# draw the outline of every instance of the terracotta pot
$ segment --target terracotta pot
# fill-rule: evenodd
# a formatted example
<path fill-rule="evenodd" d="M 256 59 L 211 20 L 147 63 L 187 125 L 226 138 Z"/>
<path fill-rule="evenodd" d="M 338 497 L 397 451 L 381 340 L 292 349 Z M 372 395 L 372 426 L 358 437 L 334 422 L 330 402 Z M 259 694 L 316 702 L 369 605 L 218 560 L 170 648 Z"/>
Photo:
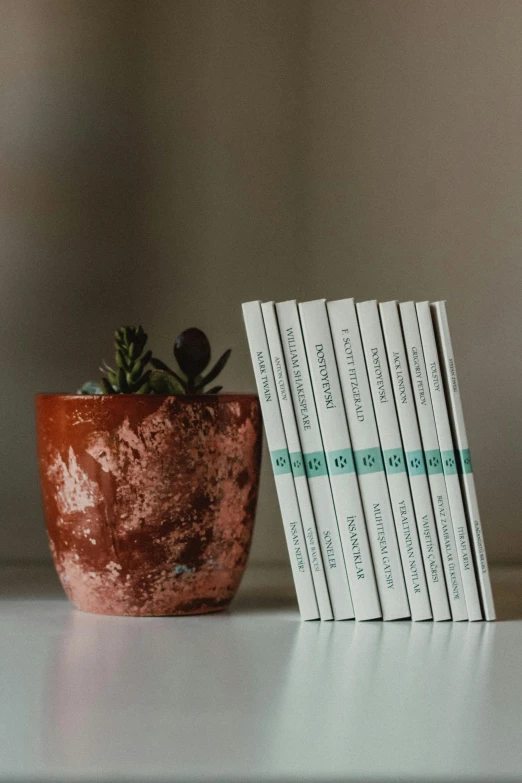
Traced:
<path fill-rule="evenodd" d="M 225 609 L 236 592 L 245 568 L 252 536 L 258 489 L 261 451 L 261 413 L 256 395 L 220 395 L 173 396 L 149 395 L 36 395 L 39 465 L 46 524 L 55 565 L 65 591 L 77 609 L 94 613 L 138 616 L 196 614 Z"/>

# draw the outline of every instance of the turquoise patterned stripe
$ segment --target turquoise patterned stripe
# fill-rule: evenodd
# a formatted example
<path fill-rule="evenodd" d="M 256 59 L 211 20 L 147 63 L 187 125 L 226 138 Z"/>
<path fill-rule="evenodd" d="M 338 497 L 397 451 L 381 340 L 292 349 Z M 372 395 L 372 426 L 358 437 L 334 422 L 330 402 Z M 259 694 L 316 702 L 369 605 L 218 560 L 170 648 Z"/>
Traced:
<path fill-rule="evenodd" d="M 394 474 L 404 472 L 406 472 L 406 466 L 404 456 L 403 448 L 396 448 L 394 449 L 383 450 L 383 456 L 385 468 L 387 474 Z"/>
<path fill-rule="evenodd" d="M 421 450 L 415 450 L 406 453 L 406 459 L 407 469 L 410 476 L 426 475 L 426 467 L 424 457 L 424 452 Z"/>
<path fill-rule="evenodd" d="M 326 456 L 327 459 L 328 470 L 331 476 L 355 472 L 355 465 L 352 448 L 348 448 L 346 449 L 336 450 L 328 452 Z"/>
<path fill-rule="evenodd" d="M 383 471 L 384 469 L 381 450 L 379 447 L 374 447 L 367 449 L 355 450 L 353 453 L 357 473 L 361 475 Z"/>
<path fill-rule="evenodd" d="M 305 471 L 304 458 L 302 453 L 299 451 L 290 453 L 291 468 L 293 473 L 294 477 L 298 477 L 305 476 Z"/>
<path fill-rule="evenodd" d="M 441 456 L 443 465 L 444 475 L 452 475 L 457 474 L 458 470 L 457 463 L 457 458 L 453 450 L 446 451 L 441 451 Z"/>
<path fill-rule="evenodd" d="M 460 473 L 464 474 L 464 473 L 468 474 L 473 472 L 470 452 L 469 447 L 468 449 L 464 449 L 457 452 L 458 469 Z"/>
<path fill-rule="evenodd" d="M 434 450 L 429 450 L 425 451 L 425 457 L 428 474 L 429 475 L 439 474 L 443 472 L 442 462 L 440 450 L 436 449 Z"/>
<path fill-rule="evenodd" d="M 310 478 L 327 475 L 327 465 L 325 455 L 323 451 L 316 451 L 318 452 L 306 453 L 304 455 L 305 469 L 307 477 Z"/>
<path fill-rule="evenodd" d="M 290 456 L 287 449 L 278 449 L 270 452 L 270 453 L 274 475 L 278 475 L 287 473 L 291 473 L 292 467 L 291 469 Z"/>

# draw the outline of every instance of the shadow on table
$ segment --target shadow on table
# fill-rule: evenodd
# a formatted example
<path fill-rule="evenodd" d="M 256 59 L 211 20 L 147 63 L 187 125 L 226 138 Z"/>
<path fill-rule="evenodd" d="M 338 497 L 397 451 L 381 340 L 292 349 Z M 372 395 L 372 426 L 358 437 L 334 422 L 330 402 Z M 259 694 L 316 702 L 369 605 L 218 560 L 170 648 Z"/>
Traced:
<path fill-rule="evenodd" d="M 53 566 L 45 563 L 28 566 L 24 564 L 6 564 L 0 567 L 0 600 L 67 600 Z M 269 610 L 284 611 L 293 610 L 297 611 L 297 603 L 291 584 L 279 585 L 275 584 L 250 584 L 245 580 L 229 611 L 248 611 L 261 612 Z M 522 620 L 522 582 L 519 569 L 496 567 L 493 573 L 493 589 L 498 621 Z"/>
<path fill-rule="evenodd" d="M 298 611 L 296 599 L 290 584 L 278 585 L 262 585 L 248 584 L 241 588 L 237 597 L 231 605 L 231 611 L 249 611 L 260 612 L 270 610 L 293 610 Z M 496 567 L 493 572 L 492 579 L 494 598 L 498 621 L 507 621 L 522 620 L 522 582 L 520 569 Z"/>
<path fill-rule="evenodd" d="M 244 611 L 255 612 L 278 611 L 276 610 L 285 611 L 294 610 L 298 613 L 298 607 L 295 597 L 288 595 L 282 595 L 275 592 L 274 593 L 266 592 L 266 593 L 243 591 L 238 596 L 232 603 L 228 612 Z"/>
<path fill-rule="evenodd" d="M 42 564 L 28 566 L 24 564 L 5 564 L 2 568 L 0 564 L 0 600 L 34 601 L 45 600 L 68 600 L 58 578 L 52 565 Z M 237 612 L 247 611 L 261 612 L 269 610 L 297 610 L 297 602 L 291 590 L 281 590 L 277 585 L 262 589 L 247 586 L 241 588 L 237 597 L 232 603 L 228 611 Z"/>
<path fill-rule="evenodd" d="M 518 620 L 522 619 L 522 584 L 519 576 L 507 568 L 505 572 L 501 569 L 496 571 L 492 580 L 493 591 L 497 616 L 497 621 Z"/>

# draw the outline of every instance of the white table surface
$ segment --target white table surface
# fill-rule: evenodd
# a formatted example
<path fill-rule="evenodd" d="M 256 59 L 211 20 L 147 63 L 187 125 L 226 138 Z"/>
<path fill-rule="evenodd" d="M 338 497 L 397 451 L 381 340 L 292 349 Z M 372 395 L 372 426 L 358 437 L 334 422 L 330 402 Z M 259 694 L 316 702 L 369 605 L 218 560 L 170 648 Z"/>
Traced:
<path fill-rule="evenodd" d="M 5 569 L 0 574 L 0 780 L 70 782 L 245 781 L 522 780 L 522 618 L 522 580 L 519 572 L 502 571 L 495 581 L 500 621 L 492 624 L 332 623 L 301 623 L 284 584 L 274 582 L 278 573 L 257 575 L 253 568 L 233 608 L 227 614 L 182 618 L 114 618 L 83 614 L 71 608 L 49 569 Z"/>

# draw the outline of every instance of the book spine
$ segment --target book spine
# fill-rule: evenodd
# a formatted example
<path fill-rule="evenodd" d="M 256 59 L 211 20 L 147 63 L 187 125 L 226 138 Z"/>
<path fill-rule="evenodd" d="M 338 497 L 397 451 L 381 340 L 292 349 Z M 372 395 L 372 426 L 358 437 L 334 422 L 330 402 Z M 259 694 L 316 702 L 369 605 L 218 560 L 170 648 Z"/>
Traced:
<path fill-rule="evenodd" d="M 441 352 L 446 391 L 457 449 L 457 460 L 464 492 L 465 505 L 467 510 L 476 570 L 485 620 L 492 621 L 496 617 L 480 516 L 467 434 L 458 379 L 445 302 L 437 302 L 432 305 L 432 312 Z"/>
<path fill-rule="evenodd" d="M 474 621 L 482 619 L 482 614 L 476 580 L 457 466 L 457 459 L 455 453 L 445 396 L 439 359 L 429 303 L 421 302 L 416 305 L 417 314 L 428 377 L 428 385 L 432 402 L 438 439 L 456 542 L 469 620 Z"/>
<path fill-rule="evenodd" d="M 382 330 L 376 300 L 357 304 L 357 312 L 374 408 L 385 468 L 410 607 L 412 619 L 416 621 L 433 619 L 424 570 L 412 498 L 406 470 L 406 466 L 393 394 Z"/>
<path fill-rule="evenodd" d="M 426 468 L 415 408 L 412 388 L 397 305 L 395 301 L 379 304 L 380 311 L 393 390 L 411 489 L 433 617 L 436 622 L 451 619 L 441 554 L 426 472 Z"/>
<path fill-rule="evenodd" d="M 290 465 L 290 459 L 283 427 L 261 310 L 260 302 L 243 303 L 243 314 L 260 402 L 276 487 L 300 612 L 303 620 L 319 619 L 319 612 L 307 552 L 295 487 Z"/>
<path fill-rule="evenodd" d="M 464 621 L 468 619 L 466 604 L 447 492 L 440 456 L 440 451 L 433 410 L 428 385 L 428 381 L 418 322 L 414 302 L 406 302 L 399 305 L 407 356 L 412 382 L 412 386 L 425 460 L 442 557 L 452 617 L 453 621 Z"/>
<path fill-rule="evenodd" d="M 261 306 L 268 344 L 287 444 L 302 522 L 321 620 L 332 620 L 333 616 L 315 521 L 304 465 L 304 460 L 300 443 L 280 337 L 274 303 L 266 301 Z"/>
<path fill-rule="evenodd" d="M 307 478 L 320 541 L 324 565 L 334 617 L 337 620 L 354 618 L 354 612 L 330 484 L 327 473 L 326 461 L 311 384 L 296 301 L 275 304 L 284 355 L 304 459 Z"/>
<path fill-rule="evenodd" d="M 384 620 L 392 620 L 411 616 L 410 612 L 382 457 L 355 307 L 353 299 L 345 299 L 326 303 L 341 385 L 342 393 L 353 450 L 355 463 L 379 592 Z"/>
<path fill-rule="evenodd" d="M 327 466 L 356 619 L 365 620 L 378 618 L 382 616 L 355 467 L 326 308 L 324 299 L 298 305 L 316 406 L 326 457 Z"/>

